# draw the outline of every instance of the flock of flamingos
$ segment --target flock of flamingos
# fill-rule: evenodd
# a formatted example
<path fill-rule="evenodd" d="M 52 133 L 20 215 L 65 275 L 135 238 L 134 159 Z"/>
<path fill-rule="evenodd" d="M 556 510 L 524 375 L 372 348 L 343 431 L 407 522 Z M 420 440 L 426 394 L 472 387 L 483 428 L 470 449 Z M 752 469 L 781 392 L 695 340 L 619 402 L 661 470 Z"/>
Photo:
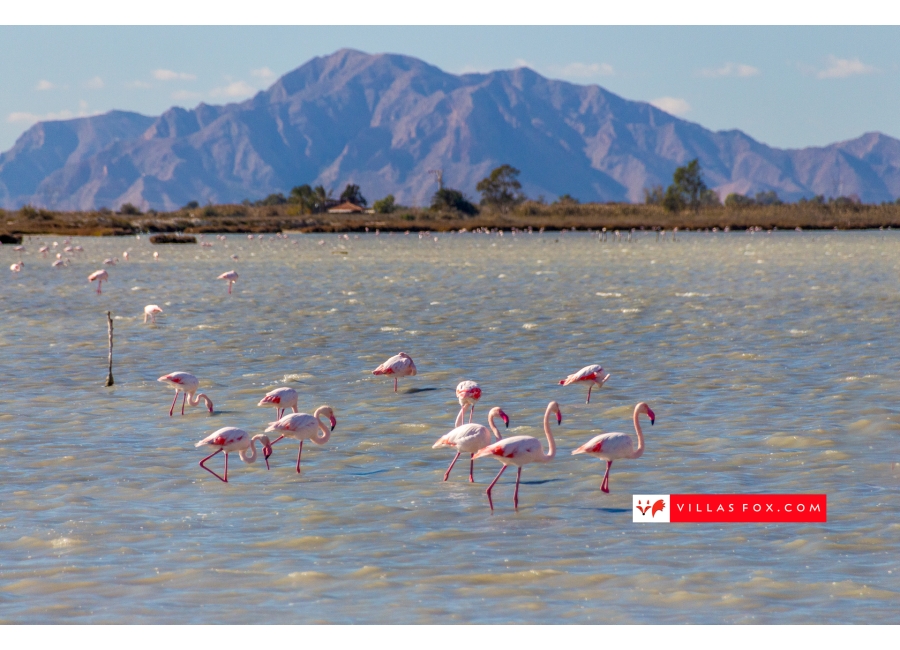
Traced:
<path fill-rule="evenodd" d="M 491 456 L 503 465 L 485 491 L 493 511 L 492 489 L 509 465 L 518 467 L 513 501 L 516 509 L 523 465 L 552 461 L 556 454 L 556 445 L 550 427 L 550 419 L 554 414 L 558 425 L 562 423 L 562 414 L 556 400 L 549 403 L 544 414 L 543 426 L 548 446 L 545 452 L 539 439 L 529 436 L 503 438 L 494 421 L 499 417 L 508 428 L 509 418 L 500 407 L 491 408 L 487 417 L 488 426 L 472 422 L 474 409 L 482 394 L 480 385 L 473 381 L 463 381 L 455 388 L 460 407 L 454 428 L 436 441 L 432 448 L 448 448 L 457 451 L 443 477 L 445 482 L 461 454 L 470 454 L 469 481 L 474 482 L 474 459 Z M 235 427 L 222 427 L 198 442 L 195 446 L 215 450 L 198 463 L 202 468 L 224 482 L 228 483 L 228 455 L 236 451 L 245 463 L 254 463 L 258 456 L 255 443 L 259 441 L 268 470 L 274 445 L 287 437 L 299 442 L 296 470 L 299 474 L 304 440 L 310 440 L 319 445 L 327 443 L 337 423 L 333 409 L 328 405 L 319 406 L 312 415 L 298 411 L 298 393 L 291 387 L 281 387 L 267 393 L 257 405 L 276 408 L 276 418 L 263 433 L 252 436 L 242 429 Z M 642 401 L 634 409 L 633 417 L 636 439 L 625 433 L 614 432 L 598 435 L 570 453 L 588 454 L 606 461 L 606 470 L 601 486 L 602 491 L 609 493 L 609 474 L 614 460 L 640 458 L 645 448 L 639 416 L 645 414 L 653 425 L 656 414 Z M 173 415 L 179 393 L 182 397 L 182 416 L 187 403 L 196 407 L 202 400 L 209 412 L 213 413 L 213 403 L 207 395 L 199 392 L 199 379 L 190 372 L 173 372 L 157 379 L 175 388 L 175 396 L 168 414 Z M 398 387 L 398 378 L 418 374 L 413 360 L 406 352 L 399 352 L 374 369 L 371 374 L 393 377 L 394 393 Z M 562 385 L 588 383 L 587 404 L 595 384 L 600 389 L 609 378 L 600 365 L 589 365 L 558 382 Z M 224 476 L 206 466 L 206 462 L 224 451 Z M 97 294 L 101 293 L 102 283 L 108 280 L 108 272 L 101 269 L 89 275 L 89 282 L 97 282 Z M 144 322 L 154 321 L 163 310 L 158 305 L 147 305 L 144 310 Z M 229 295 L 238 275 L 233 269 L 216 278 L 227 282 Z M 268 433 L 279 434 L 275 441 L 269 438 Z M 464 423 L 467 409 L 470 422 Z M 22 267 L 10 269 L 19 273 Z M 284 414 L 289 407 L 291 414 Z"/>

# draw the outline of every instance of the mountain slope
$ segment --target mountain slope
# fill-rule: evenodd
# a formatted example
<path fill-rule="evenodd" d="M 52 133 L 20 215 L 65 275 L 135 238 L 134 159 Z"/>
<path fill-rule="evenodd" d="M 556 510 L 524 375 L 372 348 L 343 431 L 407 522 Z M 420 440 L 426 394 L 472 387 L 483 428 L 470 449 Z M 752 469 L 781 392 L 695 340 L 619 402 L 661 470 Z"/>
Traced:
<path fill-rule="evenodd" d="M 11 209 L 26 203 L 60 209 L 87 209 L 130 202 L 145 208 L 172 209 L 191 201 L 234 202 L 286 191 L 301 183 L 322 184 L 338 192 L 348 181 L 358 184 L 371 201 L 392 192 L 400 203 L 425 205 L 436 188 L 429 169 L 443 169 L 445 183 L 473 195 L 476 183 L 496 166 L 507 162 L 519 168 L 526 193 L 551 199 L 566 192 L 584 201 L 641 201 L 644 187 L 668 183 L 676 166 L 698 157 L 708 184 L 724 194 L 775 190 L 786 200 L 819 194 L 830 196 L 856 194 L 866 201 L 892 200 L 900 195 L 900 141 L 877 133 L 825 147 L 786 151 L 769 147 L 736 130 L 714 132 L 643 103 L 626 100 L 597 86 L 583 86 L 547 79 L 527 68 L 479 74 L 451 75 L 413 57 L 342 50 L 326 57 L 317 57 L 279 79 L 270 88 L 241 103 L 218 106 L 201 104 L 191 111 L 174 107 L 157 118 L 117 111 L 93 117 L 34 124 L 0 159 L 0 205 Z"/>

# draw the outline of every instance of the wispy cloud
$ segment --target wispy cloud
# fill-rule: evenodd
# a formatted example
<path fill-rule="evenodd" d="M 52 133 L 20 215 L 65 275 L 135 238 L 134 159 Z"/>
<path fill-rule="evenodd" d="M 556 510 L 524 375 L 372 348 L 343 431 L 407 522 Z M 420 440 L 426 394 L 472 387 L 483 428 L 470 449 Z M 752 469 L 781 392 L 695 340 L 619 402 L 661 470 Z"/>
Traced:
<path fill-rule="evenodd" d="M 35 90 L 42 91 L 46 91 L 55 88 L 54 84 L 47 80 L 42 79 L 35 85 Z"/>
<path fill-rule="evenodd" d="M 547 71 L 557 71 L 557 74 L 564 77 L 591 78 L 614 75 L 615 71 L 612 65 L 607 63 L 593 63 L 574 62 L 561 66 L 551 66 Z"/>
<path fill-rule="evenodd" d="M 197 79 L 196 75 L 190 73 L 180 72 L 164 69 L 152 70 L 152 76 L 156 79 L 162 81 L 182 80 L 187 81 L 192 81 Z"/>
<path fill-rule="evenodd" d="M 688 113 L 691 109 L 691 107 L 685 99 L 665 96 L 649 101 L 650 104 L 670 114 L 678 116 Z"/>
<path fill-rule="evenodd" d="M 760 75 L 761 71 L 756 67 L 746 64 L 728 62 L 717 68 L 711 68 L 703 69 L 699 71 L 700 76 L 712 78 L 725 77 L 751 77 Z"/>
<path fill-rule="evenodd" d="M 43 114 L 37 114 L 29 112 L 16 112 L 10 113 L 7 117 L 7 122 L 12 123 L 28 123 L 29 126 L 40 121 L 66 120 L 78 117 L 84 117 L 98 114 L 98 111 L 88 111 L 88 104 L 83 100 L 79 102 L 79 110 L 77 113 L 68 109 L 64 109 L 58 112 L 50 112 Z"/>
<path fill-rule="evenodd" d="M 128 88 L 135 89 L 148 89 L 153 87 L 151 83 L 145 81 L 139 80 L 128 82 L 124 85 Z"/>
<path fill-rule="evenodd" d="M 183 90 L 179 90 L 171 94 L 171 99 L 181 101 L 190 100 L 195 100 L 201 98 L 201 93 L 191 91 Z"/>
<path fill-rule="evenodd" d="M 259 90 L 242 80 L 240 80 L 228 84 L 227 86 L 215 88 L 209 92 L 212 97 L 239 98 L 248 97 L 253 95 Z"/>
<path fill-rule="evenodd" d="M 85 83 L 85 87 L 89 89 L 101 89 L 104 87 L 104 83 L 101 77 L 96 76 L 89 80 Z"/>
<path fill-rule="evenodd" d="M 819 79 L 836 78 L 844 78 L 857 75 L 871 74 L 876 71 L 876 67 L 862 63 L 859 58 L 849 59 L 844 59 L 838 58 L 833 55 L 829 57 L 829 67 L 819 71 L 816 75 Z"/>
<path fill-rule="evenodd" d="M 251 73 L 252 76 L 260 78 L 266 80 L 274 78 L 276 75 L 270 68 L 266 67 L 261 68 L 252 70 Z"/>

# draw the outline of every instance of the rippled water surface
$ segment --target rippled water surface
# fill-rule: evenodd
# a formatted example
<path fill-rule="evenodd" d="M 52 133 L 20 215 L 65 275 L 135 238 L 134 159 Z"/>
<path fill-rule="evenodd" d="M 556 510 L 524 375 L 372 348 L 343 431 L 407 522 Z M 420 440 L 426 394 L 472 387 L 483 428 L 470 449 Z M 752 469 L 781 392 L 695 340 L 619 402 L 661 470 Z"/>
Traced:
<path fill-rule="evenodd" d="M 665 243 L 648 234 L 631 243 L 602 243 L 587 233 L 496 235 L 291 235 L 289 239 L 206 236 L 213 246 L 151 246 L 145 238 L 80 239 L 70 267 L 53 269 L 37 248 L 55 238 L 31 238 L 23 253 L 0 247 L 0 351 L 0 622 L 485 623 L 898 622 L 900 579 L 900 455 L 899 232 L 688 233 Z M 476 461 L 473 485 L 461 460 L 446 484 L 440 480 L 453 454 L 430 446 L 451 428 L 456 414 L 455 384 L 476 379 L 484 391 L 475 420 L 497 404 L 512 418 L 508 434 L 542 436 L 541 417 L 549 400 L 559 400 L 565 421 L 555 430 L 559 451 L 553 462 L 524 468 L 519 512 L 512 510 L 513 471 L 506 472 L 494 491 L 495 513 L 490 512 L 483 490 L 501 466 L 490 458 Z M 231 457 L 228 485 L 201 470 L 195 442 L 224 425 L 261 433 L 275 412 L 255 405 L 265 392 L 282 384 L 297 388 L 302 412 L 328 403 L 339 421 L 327 445 L 305 444 L 301 476 L 294 472 L 296 445 L 276 445 L 272 470 Z M 828 524 L 632 525 L 632 493 L 826 492 Z M 647 401 L 658 415 L 640 459 L 615 463 L 609 495 L 599 491 L 603 462 L 569 452 L 601 431 L 632 431 L 631 412 L 637 401 Z M 156 377 L 178 370 L 193 372 L 216 405 L 212 416 L 199 406 L 169 418 L 172 393 Z M 401 349 L 415 358 L 419 376 L 400 380 L 400 393 L 370 370 Z M 585 406 L 583 386 L 559 387 L 558 380 L 592 362 L 613 375 Z M 101 296 L 85 281 L 88 274 L 127 249 L 132 260 L 112 266 Z M 114 387 L 106 389 L 106 309 L 115 315 Z M 156 326 L 142 324 L 142 307 L 153 302 L 165 309 Z M 217 275 L 233 268 L 241 275 L 230 297 Z M 26 268 L 16 275 L 7 268 L 21 258 Z"/>

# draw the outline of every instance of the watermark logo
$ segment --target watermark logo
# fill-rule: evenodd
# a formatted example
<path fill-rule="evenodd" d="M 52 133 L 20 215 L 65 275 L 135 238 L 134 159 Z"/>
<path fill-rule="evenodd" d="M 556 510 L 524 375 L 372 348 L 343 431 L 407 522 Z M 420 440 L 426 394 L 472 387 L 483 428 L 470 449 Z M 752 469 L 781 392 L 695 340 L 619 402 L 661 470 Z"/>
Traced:
<path fill-rule="evenodd" d="M 670 495 L 633 495 L 633 522 L 649 523 L 822 523 L 827 521 L 827 498 L 825 494 L 674 494 Z"/>

